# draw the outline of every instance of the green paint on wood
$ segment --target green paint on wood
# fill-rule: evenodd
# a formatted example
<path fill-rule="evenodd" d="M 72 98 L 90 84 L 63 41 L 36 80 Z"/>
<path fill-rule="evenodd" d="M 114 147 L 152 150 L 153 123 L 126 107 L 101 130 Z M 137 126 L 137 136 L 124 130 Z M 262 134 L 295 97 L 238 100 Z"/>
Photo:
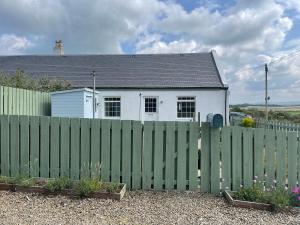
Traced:
<path fill-rule="evenodd" d="M 187 161 L 186 157 L 187 149 L 187 142 L 186 144 L 187 136 L 187 123 L 182 122 L 178 122 L 177 125 L 178 132 L 177 141 L 178 141 L 177 148 L 177 189 L 180 190 L 186 190 L 186 165 Z"/>
<path fill-rule="evenodd" d="M 70 175 L 70 119 L 68 118 L 61 118 L 60 121 L 60 165 L 60 176 L 69 177 Z"/>
<path fill-rule="evenodd" d="M 277 178 L 276 176 L 277 184 L 277 185 L 281 187 L 285 187 L 286 182 L 287 160 L 286 162 L 287 156 L 287 139 L 286 132 L 282 131 L 277 131 L 276 134 L 277 137 L 276 142 L 276 150 L 277 148 L 276 157 L 276 170 Z"/>
<path fill-rule="evenodd" d="M 50 172 L 49 167 L 50 169 L 49 162 L 49 148 L 50 144 L 49 137 L 49 130 L 50 118 L 48 117 L 41 117 L 40 120 L 40 165 L 41 165 L 40 169 L 40 173 L 41 177 L 45 177 L 48 178 L 50 174 Z"/>
<path fill-rule="evenodd" d="M 113 120 L 112 123 L 112 134 L 111 153 L 111 158 L 112 156 L 111 163 L 111 181 L 114 182 L 120 182 L 121 168 L 120 169 L 121 155 L 121 121 L 119 120 Z"/>
<path fill-rule="evenodd" d="M 110 142 L 111 136 L 111 121 L 109 120 L 102 120 L 101 123 L 101 161 L 102 165 L 101 170 L 101 177 L 104 182 L 110 182 L 110 152 L 111 140 Z"/>
<path fill-rule="evenodd" d="M 70 161 L 70 169 L 71 179 L 76 180 L 80 179 L 79 178 L 80 166 L 80 119 L 76 118 L 72 118 L 71 120 L 70 118 L 71 130 L 71 142 Z"/>
<path fill-rule="evenodd" d="M 222 169 L 222 190 L 231 190 L 231 181 L 232 183 L 231 174 L 231 134 L 232 128 L 230 127 L 224 127 L 221 131 L 222 134 L 221 139 L 221 145 Z"/>
<path fill-rule="evenodd" d="M 297 178 L 297 150 L 298 146 L 297 139 L 297 133 L 295 132 L 288 132 L 288 172 L 288 184 L 290 188 L 294 186 L 296 186 Z"/>
<path fill-rule="evenodd" d="M 50 134 L 50 177 L 54 178 L 59 177 L 59 169 L 60 163 L 59 165 L 60 159 L 60 142 L 59 138 L 60 130 L 60 118 L 52 117 L 50 121 L 50 127 L 51 125 Z"/>
<path fill-rule="evenodd" d="M 275 178 L 275 130 L 266 130 L 266 143 L 265 147 L 266 163 L 266 183 L 267 187 L 271 187 Z"/>
<path fill-rule="evenodd" d="M 243 175 L 244 183 L 243 181 L 244 187 L 251 187 L 253 184 L 253 177 L 254 179 L 253 172 L 253 129 L 251 128 L 244 128 L 243 131 Z"/>
<path fill-rule="evenodd" d="M 198 187 L 198 145 L 199 131 L 199 127 L 198 123 L 194 122 L 192 123 L 190 123 L 189 138 L 189 190 L 196 190 Z"/>
<path fill-rule="evenodd" d="M 162 190 L 163 188 L 163 158 L 164 152 L 163 154 L 164 148 L 164 123 L 162 122 L 156 122 L 154 126 L 155 131 L 154 140 L 154 189 L 157 190 Z"/>
<path fill-rule="evenodd" d="M 141 122 L 137 121 L 133 121 L 132 123 L 133 131 L 132 151 L 132 189 L 141 189 L 141 162 L 142 142 L 142 126 Z"/>
<path fill-rule="evenodd" d="M 90 177 L 90 119 L 81 119 L 81 152 L 80 156 L 81 160 L 81 178 L 86 177 Z"/>
<path fill-rule="evenodd" d="M 29 175 L 29 117 L 27 116 L 20 116 L 19 121 L 20 119 L 20 164 L 21 174 L 27 176 Z"/>
<path fill-rule="evenodd" d="M 30 164 L 30 176 L 33 177 L 39 177 L 39 158 L 40 156 L 39 151 L 39 147 L 40 141 L 39 136 L 40 138 L 39 129 L 39 117 L 30 117 Z"/>
<path fill-rule="evenodd" d="M 237 190 L 239 189 L 241 184 L 242 184 L 242 134 L 242 128 L 238 127 L 233 127 L 232 136 L 232 174 L 233 190 Z"/>
<path fill-rule="evenodd" d="M 153 152 L 153 138 L 154 140 L 153 133 L 153 124 L 155 123 L 146 121 L 144 123 L 144 146 L 142 160 L 142 166 L 143 164 L 142 173 L 143 180 L 142 188 L 145 190 L 149 190 L 151 189 L 152 179 L 152 166 L 153 160 L 152 162 Z M 166 190 L 167 188 L 167 180 L 166 182 Z M 168 143 L 167 145 L 167 152 L 168 150 Z M 174 156 L 173 154 L 173 158 L 174 160 Z M 173 179 L 174 181 L 174 176 Z"/>
<path fill-rule="evenodd" d="M 165 172 L 166 170 L 165 179 L 165 189 L 169 190 L 173 190 L 174 189 L 175 171 L 175 122 L 167 122 L 166 125 L 166 159 L 165 163 L 166 167 Z M 150 150 L 150 154 L 152 149 L 152 147 Z M 149 159 L 151 157 L 153 157 L 149 155 Z M 149 143 L 150 145 L 152 144 L 150 143 Z"/>
<path fill-rule="evenodd" d="M 210 130 L 209 123 L 202 123 L 201 128 L 201 187 L 201 191 L 206 192 L 210 192 L 210 132 L 209 134 Z"/>
<path fill-rule="evenodd" d="M 264 154 L 264 142 L 265 130 L 262 128 L 256 128 L 254 134 L 254 177 L 258 177 L 256 178 L 261 181 L 264 179 L 264 163 L 265 159 Z"/>
<path fill-rule="evenodd" d="M 91 120 L 91 176 L 94 177 L 98 176 L 99 174 L 99 170 L 101 170 L 101 160 L 100 156 L 101 150 L 100 145 L 101 147 L 100 136 L 100 120 Z"/>
<path fill-rule="evenodd" d="M 19 162 L 20 157 L 19 154 L 19 120 L 18 116 L 11 116 L 10 119 L 10 153 L 11 155 L 10 160 L 11 176 L 15 177 L 16 176 L 20 173 Z"/>
<path fill-rule="evenodd" d="M 4 115 L 0 117 L 1 125 L 1 144 L 0 142 L 1 148 L 1 174 L 4 176 L 10 176 L 9 154 L 9 117 Z"/>
<path fill-rule="evenodd" d="M 131 156 L 132 156 L 131 152 L 132 148 L 131 149 L 132 144 L 131 142 L 132 134 L 131 121 L 122 121 L 122 164 L 121 162 L 122 168 L 121 167 L 122 173 L 122 182 L 126 184 L 128 188 L 131 188 Z"/>
<path fill-rule="evenodd" d="M 211 174 L 211 193 L 215 193 L 216 194 L 220 193 L 220 132 L 219 128 L 211 128 L 211 133 L 210 131 L 211 137 Z"/>

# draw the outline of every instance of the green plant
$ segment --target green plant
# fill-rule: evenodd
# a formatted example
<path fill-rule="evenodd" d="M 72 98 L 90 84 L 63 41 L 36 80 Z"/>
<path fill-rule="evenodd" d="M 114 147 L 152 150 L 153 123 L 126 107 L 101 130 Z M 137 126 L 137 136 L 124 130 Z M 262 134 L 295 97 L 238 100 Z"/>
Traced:
<path fill-rule="evenodd" d="M 83 197 L 88 197 L 89 195 L 98 191 L 101 189 L 102 183 L 101 181 L 97 179 L 88 178 L 84 178 L 79 181 L 78 182 L 75 186 L 75 192 L 78 196 Z"/>
<path fill-rule="evenodd" d="M 35 180 L 31 178 L 32 179 L 27 179 L 23 178 L 25 179 L 20 180 L 18 184 L 24 187 L 30 187 L 35 185 Z"/>
<path fill-rule="evenodd" d="M 51 180 L 49 180 L 45 186 L 45 190 L 46 189 L 51 192 L 60 191 L 65 189 L 69 189 L 72 188 L 72 182 L 69 178 L 65 177 L 61 177 Z"/>
<path fill-rule="evenodd" d="M 0 176 L 0 183 L 5 183 L 6 184 L 11 182 L 11 178 L 6 176 Z"/>
<path fill-rule="evenodd" d="M 241 123 L 241 126 L 246 127 L 254 127 L 255 123 L 253 119 L 249 117 L 247 117 L 243 119 Z"/>
<path fill-rule="evenodd" d="M 252 186 L 254 187 L 244 188 L 242 187 L 240 190 L 235 193 L 234 197 L 237 199 L 244 201 L 261 202 L 265 202 L 265 199 L 263 190 L 262 190 L 256 186 Z"/>
<path fill-rule="evenodd" d="M 275 211 L 277 211 L 281 209 L 285 208 L 290 205 L 290 199 L 291 197 L 289 193 L 283 189 L 279 188 L 271 192 L 270 200 L 269 202 L 273 207 Z"/>
<path fill-rule="evenodd" d="M 114 193 L 119 191 L 120 189 L 120 185 L 117 183 L 106 183 L 102 185 L 102 188 L 108 192 L 110 193 Z"/>

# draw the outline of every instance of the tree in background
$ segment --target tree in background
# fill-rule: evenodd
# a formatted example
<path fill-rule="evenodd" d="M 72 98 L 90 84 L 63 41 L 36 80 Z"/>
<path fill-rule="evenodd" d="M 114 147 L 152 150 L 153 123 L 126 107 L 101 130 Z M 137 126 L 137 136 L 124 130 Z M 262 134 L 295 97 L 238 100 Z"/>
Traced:
<path fill-rule="evenodd" d="M 34 79 L 27 75 L 22 70 L 18 70 L 13 74 L 8 74 L 1 72 L 0 73 L 0 85 L 31 90 L 43 91 L 48 92 L 64 90 L 72 88 L 70 82 L 66 81 L 58 80 L 51 80 L 46 76 L 43 77 L 38 79 Z"/>

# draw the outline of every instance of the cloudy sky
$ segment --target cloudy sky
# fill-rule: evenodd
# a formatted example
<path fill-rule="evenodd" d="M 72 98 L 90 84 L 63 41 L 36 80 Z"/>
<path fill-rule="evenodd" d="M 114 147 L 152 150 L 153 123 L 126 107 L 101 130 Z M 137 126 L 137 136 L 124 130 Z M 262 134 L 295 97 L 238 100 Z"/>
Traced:
<path fill-rule="evenodd" d="M 29 0 L 0 0 L 0 55 L 29 54 L 52 54 L 54 39 L 62 39 L 64 43 L 65 53 L 72 54 L 153 53 L 200 52 L 215 49 L 222 64 L 222 70 L 225 74 L 231 91 L 231 103 L 254 102 L 262 102 L 264 98 L 264 69 L 262 65 L 267 62 L 270 68 L 269 78 L 271 102 L 294 101 L 300 102 L 300 41 L 300 0 L 168 0 L 164 1 L 158 0 Z"/>

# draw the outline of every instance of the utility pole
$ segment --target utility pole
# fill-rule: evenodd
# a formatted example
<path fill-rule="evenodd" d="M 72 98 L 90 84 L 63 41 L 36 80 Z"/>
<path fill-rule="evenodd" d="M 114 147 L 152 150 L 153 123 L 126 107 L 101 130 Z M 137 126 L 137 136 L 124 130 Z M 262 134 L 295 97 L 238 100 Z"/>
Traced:
<path fill-rule="evenodd" d="M 96 80 L 95 75 L 95 71 L 92 71 L 93 81 L 93 119 L 95 119 L 95 107 L 96 109 L 95 102 L 95 87 L 96 83 L 95 85 Z"/>
<path fill-rule="evenodd" d="M 268 77 L 268 66 L 266 62 L 265 67 L 265 118 L 267 122 L 268 120 L 268 100 L 271 98 L 268 95 L 268 79 L 267 81 Z"/>

